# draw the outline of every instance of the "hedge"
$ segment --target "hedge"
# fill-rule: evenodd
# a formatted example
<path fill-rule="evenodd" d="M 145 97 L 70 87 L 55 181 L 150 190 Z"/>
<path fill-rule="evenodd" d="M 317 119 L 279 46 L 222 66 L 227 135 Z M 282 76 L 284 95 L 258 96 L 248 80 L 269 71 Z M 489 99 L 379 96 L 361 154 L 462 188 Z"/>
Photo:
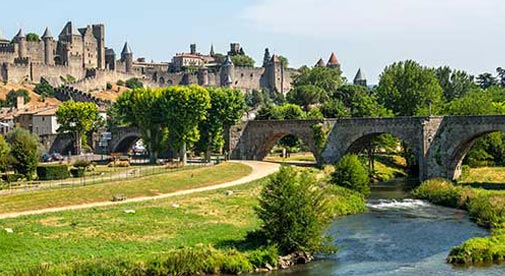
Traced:
<path fill-rule="evenodd" d="M 67 165 L 53 165 L 49 166 L 41 166 L 37 167 L 37 174 L 40 180 L 52 180 L 65 179 L 70 177 L 69 171 Z"/>
<path fill-rule="evenodd" d="M 83 168 L 71 168 L 70 170 L 70 174 L 74 177 L 76 178 L 83 177 L 85 173 L 85 169 Z"/>

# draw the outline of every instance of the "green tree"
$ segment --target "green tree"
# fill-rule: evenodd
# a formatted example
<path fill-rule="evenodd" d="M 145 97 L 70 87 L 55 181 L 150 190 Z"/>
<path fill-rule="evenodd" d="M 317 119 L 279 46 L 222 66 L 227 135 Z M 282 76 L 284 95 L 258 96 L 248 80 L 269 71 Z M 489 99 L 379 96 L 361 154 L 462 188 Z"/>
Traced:
<path fill-rule="evenodd" d="M 159 89 L 153 90 L 149 88 L 138 88 L 126 92 L 119 96 L 114 105 L 115 113 L 119 115 L 119 121 L 131 126 L 136 127 L 140 130 L 141 137 L 149 153 L 151 163 L 155 163 L 166 139 L 167 131 L 167 111 L 162 104 L 162 90 Z"/>
<path fill-rule="evenodd" d="M 212 148 L 222 149 L 224 138 L 224 131 L 226 130 L 237 122 L 243 114 L 245 109 L 245 101 L 243 92 L 237 89 L 221 88 L 208 88 L 210 99 L 210 109 L 208 109 L 205 120 L 200 121 L 199 128 L 201 135 L 199 142 L 199 147 L 205 150 L 207 162 L 210 162 L 211 152 Z"/>
<path fill-rule="evenodd" d="M 18 96 L 22 96 L 24 98 L 24 102 L 25 104 L 29 102 L 31 98 L 30 97 L 29 92 L 25 89 L 20 89 L 18 90 L 13 90 L 9 91 L 6 97 L 6 101 L 8 105 L 8 106 L 17 108 L 17 100 Z"/>
<path fill-rule="evenodd" d="M 137 78 L 130 78 L 132 79 L 128 79 L 125 83 L 125 86 L 131 89 L 143 88 L 143 83 Z"/>
<path fill-rule="evenodd" d="M 341 76 L 341 72 L 339 69 L 335 69 L 324 67 L 316 67 L 311 69 L 307 67 L 305 67 L 300 70 L 300 74 L 296 77 L 293 83 L 293 88 L 295 88 L 304 85 L 313 85 L 318 87 L 324 90 L 328 96 L 332 94 L 342 85 L 343 81 Z"/>
<path fill-rule="evenodd" d="M 188 144 L 198 141 L 199 137 L 198 124 L 205 119 L 207 111 L 210 107 L 210 99 L 209 92 L 201 86 L 191 85 L 192 86 L 180 87 L 175 86 L 164 88 L 162 95 L 162 108 L 167 111 L 166 122 L 169 123 L 169 139 L 175 149 L 179 151 L 183 163 L 187 163 L 187 158 L 186 153 Z"/>
<path fill-rule="evenodd" d="M 290 167 L 281 167 L 280 171 L 271 177 L 263 189 L 260 196 L 259 205 L 254 211 L 262 221 L 261 232 L 269 243 L 278 246 L 280 253 L 285 254 L 296 252 L 303 252 L 314 253 L 320 251 L 324 245 L 324 232 L 328 227 L 331 217 L 331 209 L 322 189 L 316 185 L 318 182 L 315 177 L 307 172 L 299 173 Z"/>
<path fill-rule="evenodd" d="M 501 67 L 499 67 L 496 69 L 498 76 L 498 84 L 501 86 L 499 87 L 505 88 L 505 69 Z"/>
<path fill-rule="evenodd" d="M 39 149 L 39 138 L 35 134 L 31 134 L 29 131 L 22 128 L 16 128 L 7 134 L 6 140 L 10 145 L 11 151 L 11 155 L 13 159 L 13 166 L 15 170 L 19 173 L 24 175 L 28 179 L 32 179 L 37 167 L 40 154 Z"/>
<path fill-rule="evenodd" d="M 322 112 L 325 118 L 342 118 L 351 117 L 351 114 L 349 108 L 345 106 L 343 102 L 340 100 L 336 99 L 332 99 L 330 100 L 325 102 L 321 108 L 321 112 Z"/>
<path fill-rule="evenodd" d="M 443 91 L 443 94 L 446 101 L 450 101 L 456 98 L 464 96 L 470 90 L 475 87 L 474 77 L 470 75 L 464 71 L 456 70 L 452 70 L 449 66 L 444 66 L 436 69 L 435 74 Z"/>
<path fill-rule="evenodd" d="M 289 65 L 289 61 L 285 56 L 279 55 L 278 58 L 279 60 L 282 64 L 284 69 L 287 69 Z"/>
<path fill-rule="evenodd" d="M 287 95 L 287 102 L 295 104 L 302 106 L 305 111 L 309 111 L 311 105 L 318 104 L 326 100 L 327 96 L 326 92 L 321 88 L 314 85 L 300 85 L 290 90 Z"/>
<path fill-rule="evenodd" d="M 488 73 L 483 73 L 478 75 L 476 81 L 482 89 L 486 89 L 490 87 L 498 84 L 498 82 L 497 80 L 492 74 Z"/>
<path fill-rule="evenodd" d="M 254 67 L 255 62 L 254 59 L 249 56 L 245 55 L 235 55 L 230 57 L 233 63 L 235 66 L 244 67 Z"/>
<path fill-rule="evenodd" d="M 75 152 L 77 155 L 81 154 L 83 136 L 92 129 L 94 125 L 98 123 L 100 120 L 98 109 L 94 103 L 84 102 L 75 102 L 71 100 L 60 105 L 56 113 L 57 121 L 60 126 L 57 131 L 61 133 L 69 132 L 73 134 L 75 141 Z"/>
<path fill-rule="evenodd" d="M 265 67 L 269 64 L 271 60 L 271 56 L 268 48 L 266 48 L 264 53 L 263 62 L 263 67 Z"/>
<path fill-rule="evenodd" d="M 0 135 L 0 171 L 5 172 L 10 162 L 10 155 L 11 149 L 9 145 L 6 141 L 3 135 Z"/>
<path fill-rule="evenodd" d="M 360 161 L 357 155 L 347 154 L 337 163 L 335 167 L 335 171 L 331 177 L 331 183 L 359 192 L 367 197 L 370 193 L 370 182 L 367 170 Z"/>
<path fill-rule="evenodd" d="M 40 41 L 40 38 L 38 34 L 34 33 L 29 33 L 27 34 L 26 35 L 26 39 L 27 41 L 36 42 Z"/>
<path fill-rule="evenodd" d="M 492 92 L 494 90 L 483 90 L 479 88 L 475 88 L 468 92 L 462 97 L 454 99 L 445 106 L 445 113 L 449 115 L 493 115 L 502 114 L 502 110 L 501 105 L 497 102 L 493 101 L 494 96 Z"/>
<path fill-rule="evenodd" d="M 55 96 L 55 92 L 53 87 L 46 81 L 42 81 L 34 87 L 34 92 L 42 96 L 46 97 L 50 97 L 54 98 Z"/>
<path fill-rule="evenodd" d="M 399 62 L 386 67 L 384 71 L 380 76 L 379 84 L 377 88 L 378 98 L 385 107 L 393 111 L 395 115 L 403 116 L 426 115 L 430 115 L 430 106 L 432 114 L 438 114 L 440 108 L 442 97 L 442 90 L 435 75 L 434 70 L 422 66 L 411 60 Z"/>

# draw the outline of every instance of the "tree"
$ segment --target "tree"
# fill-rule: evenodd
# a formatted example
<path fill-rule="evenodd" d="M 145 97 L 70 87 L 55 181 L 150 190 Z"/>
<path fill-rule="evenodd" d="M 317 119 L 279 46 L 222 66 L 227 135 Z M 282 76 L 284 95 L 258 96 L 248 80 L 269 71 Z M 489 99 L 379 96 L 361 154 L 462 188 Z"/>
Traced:
<path fill-rule="evenodd" d="M 377 88 L 378 100 L 387 108 L 393 111 L 395 115 L 402 116 L 430 115 L 430 108 L 432 114 L 438 114 L 440 108 L 442 97 L 442 90 L 435 75 L 434 70 L 424 67 L 411 60 L 399 62 L 386 67 L 384 71 L 380 76 L 379 84 Z"/>
<path fill-rule="evenodd" d="M 8 106 L 17 108 L 17 100 L 18 96 L 22 96 L 25 104 L 29 102 L 31 98 L 30 97 L 29 92 L 25 89 L 21 89 L 17 90 L 10 90 L 6 97 L 6 101 L 8 105 Z"/>
<path fill-rule="evenodd" d="M 279 55 L 278 58 L 279 60 L 282 64 L 284 69 L 287 69 L 289 65 L 289 60 L 285 57 L 281 55 Z"/>
<path fill-rule="evenodd" d="M 263 67 L 265 67 L 269 64 L 271 60 L 271 56 L 268 48 L 266 48 L 264 53 L 263 62 Z"/>
<path fill-rule="evenodd" d="M 474 77 L 470 75 L 464 71 L 456 70 L 452 70 L 449 66 L 440 67 L 435 70 L 435 74 L 443 91 L 444 98 L 448 102 L 456 98 L 462 97 L 470 90 L 475 87 Z"/>
<path fill-rule="evenodd" d="M 368 173 L 366 169 L 360 161 L 357 155 L 347 154 L 337 163 L 335 167 L 335 171 L 332 175 L 331 179 L 331 183 L 359 192 L 367 197 L 370 193 L 370 183 Z"/>
<path fill-rule="evenodd" d="M 505 69 L 501 68 L 503 67 L 499 67 L 496 69 L 498 76 L 498 82 L 500 86 L 500 87 L 505 88 Z"/>
<path fill-rule="evenodd" d="M 70 132 L 74 135 L 75 151 L 77 155 L 81 154 L 83 136 L 92 129 L 94 125 L 100 121 L 98 109 L 94 103 L 86 102 L 75 102 L 71 100 L 60 105 L 56 113 L 57 121 L 60 126 L 57 131 L 60 133 Z"/>
<path fill-rule="evenodd" d="M 255 61 L 250 57 L 246 55 L 235 55 L 230 57 L 233 63 L 235 66 L 244 67 L 254 67 Z"/>
<path fill-rule="evenodd" d="M 289 91 L 287 95 L 287 102 L 295 104 L 302 106 L 305 111 L 309 111 L 311 105 L 318 104 L 326 100 L 327 96 L 326 92 L 321 88 L 314 85 L 300 85 Z"/>
<path fill-rule="evenodd" d="M 10 155 L 11 149 L 9 145 L 6 141 L 3 135 L 0 135 L 0 171 L 5 172 L 9 163 L 10 163 Z"/>
<path fill-rule="evenodd" d="M 294 168 L 282 166 L 278 173 L 272 175 L 260 194 L 259 206 L 254 210 L 262 222 L 261 231 L 268 243 L 273 244 L 278 246 L 280 253 L 285 254 L 296 252 L 305 252 L 312 253 L 320 251 L 323 246 L 324 237 L 323 236 L 324 232 L 327 228 L 331 218 L 331 209 L 329 203 L 324 194 L 324 190 L 317 186 L 318 182 L 314 175 L 311 175 L 307 172 L 298 173 Z"/>
<path fill-rule="evenodd" d="M 344 105 L 343 102 L 337 99 L 332 99 L 330 100 L 325 102 L 321 108 L 321 112 L 322 112 L 325 118 L 342 118 L 351 117 L 351 114 L 349 108 Z"/>
<path fill-rule="evenodd" d="M 343 81 L 341 75 L 341 71 L 335 67 L 335 69 L 324 67 L 316 67 L 311 69 L 307 67 L 305 67 L 300 70 L 300 74 L 296 77 L 293 83 L 293 88 L 295 88 L 304 85 L 313 85 L 318 87 L 324 90 L 327 95 L 331 95 L 342 85 Z"/>
<path fill-rule="evenodd" d="M 497 80 L 492 74 L 488 73 L 481 73 L 483 74 L 479 74 L 476 80 L 476 81 L 482 89 L 486 89 L 492 86 L 497 85 Z"/>
<path fill-rule="evenodd" d="M 205 150 L 207 162 L 210 162 L 211 152 L 213 146 L 220 149 L 222 148 L 224 139 L 224 131 L 226 130 L 237 122 L 243 114 L 245 107 L 245 101 L 243 92 L 237 89 L 221 88 L 208 88 L 210 99 L 210 109 L 207 110 L 206 118 L 199 123 L 199 131 L 201 135 L 199 142 L 201 148 Z"/>
<path fill-rule="evenodd" d="M 166 139 L 167 133 L 167 111 L 162 104 L 162 89 L 153 90 L 149 88 L 138 88 L 126 92 L 119 96 L 114 105 L 115 113 L 120 116 L 119 120 L 133 127 L 137 127 L 140 131 L 141 137 L 148 150 L 150 157 L 150 162 L 155 163 Z"/>
<path fill-rule="evenodd" d="M 26 34 L 26 39 L 27 41 L 36 42 L 40 41 L 39 35 L 35 33 L 30 33 Z"/>
<path fill-rule="evenodd" d="M 179 151 L 183 163 L 187 163 L 187 158 L 186 153 L 188 144 L 198 141 L 199 137 L 198 124 L 206 118 L 207 111 L 210 107 L 210 99 L 209 92 L 203 87 L 195 85 L 183 87 L 174 86 L 165 88 L 162 93 L 162 109 L 168 112 L 165 119 L 169 126 L 169 139 L 175 149 Z"/>
<path fill-rule="evenodd" d="M 445 113 L 449 115 L 493 115 L 502 114 L 503 111 L 499 102 L 493 101 L 493 94 L 491 89 L 483 90 L 479 88 L 475 88 L 470 91 L 463 97 L 454 99 L 445 106 Z"/>
<path fill-rule="evenodd" d="M 54 89 L 48 82 L 43 80 L 38 84 L 35 86 L 34 91 L 36 93 L 42 96 L 47 97 L 55 97 L 55 93 Z"/>
<path fill-rule="evenodd" d="M 131 89 L 141 88 L 143 87 L 143 83 L 137 78 L 130 78 L 132 79 L 128 79 L 125 83 L 125 86 Z"/>
<path fill-rule="evenodd" d="M 35 134 L 31 134 L 29 131 L 22 128 L 16 128 L 9 132 L 6 137 L 7 141 L 10 145 L 11 151 L 11 155 L 13 158 L 13 166 L 15 170 L 19 173 L 24 175 L 28 179 L 32 179 L 37 167 L 40 154 L 39 153 L 39 138 Z"/>

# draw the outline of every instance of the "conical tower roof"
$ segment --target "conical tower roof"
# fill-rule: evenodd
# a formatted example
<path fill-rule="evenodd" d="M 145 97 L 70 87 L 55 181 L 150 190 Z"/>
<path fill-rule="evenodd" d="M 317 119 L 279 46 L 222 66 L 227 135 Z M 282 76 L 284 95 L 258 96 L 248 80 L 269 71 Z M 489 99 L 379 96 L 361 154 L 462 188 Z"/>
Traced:
<path fill-rule="evenodd" d="M 125 42 L 124 46 L 122 50 L 121 55 L 129 54 L 133 54 L 133 53 L 129 45 L 128 46 L 128 42 Z"/>
<path fill-rule="evenodd" d="M 62 31 L 61 30 L 60 36 L 82 36 L 82 35 L 79 31 L 71 21 L 69 21 L 65 26 Z"/>
<path fill-rule="evenodd" d="M 211 44 L 210 52 L 210 56 L 214 56 L 215 55 L 214 48 L 213 44 Z"/>
<path fill-rule="evenodd" d="M 15 37 L 15 38 L 19 39 L 20 38 L 24 38 L 26 37 L 21 27 L 18 32 Z"/>
<path fill-rule="evenodd" d="M 272 57 L 271 61 L 274 63 L 276 63 L 280 62 L 278 55 L 274 54 Z"/>
<path fill-rule="evenodd" d="M 354 79 L 354 81 L 355 83 L 361 81 L 365 81 L 366 79 L 360 67 Z"/>
<path fill-rule="evenodd" d="M 48 38 L 53 38 L 52 34 L 49 29 L 47 26 L 41 38 L 43 39 Z"/>
<path fill-rule="evenodd" d="M 339 65 L 339 62 L 337 58 L 335 53 L 333 52 L 332 52 L 327 65 L 330 66 Z"/>
<path fill-rule="evenodd" d="M 315 67 L 325 67 L 325 64 L 323 59 L 321 57 L 319 60 L 315 65 Z"/>

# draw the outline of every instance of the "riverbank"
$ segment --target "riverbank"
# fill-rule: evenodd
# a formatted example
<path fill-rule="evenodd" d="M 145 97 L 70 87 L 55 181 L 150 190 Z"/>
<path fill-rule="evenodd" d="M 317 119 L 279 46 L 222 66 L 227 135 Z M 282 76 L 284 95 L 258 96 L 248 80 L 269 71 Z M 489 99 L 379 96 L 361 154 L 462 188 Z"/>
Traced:
<path fill-rule="evenodd" d="M 452 249 L 447 258 L 448 262 L 453 264 L 476 265 L 505 262 L 505 191 L 492 191 L 468 187 L 456 186 L 450 181 L 442 179 L 433 179 L 425 182 L 412 193 L 418 198 L 427 200 L 433 203 L 449 207 L 467 210 L 471 219 L 481 226 L 491 229 L 491 236 L 483 238 L 473 238 Z"/>
<path fill-rule="evenodd" d="M 124 275 L 149 272 L 155 274 L 153 270 L 191 273 L 203 271 L 209 273 L 229 273 L 250 272 L 258 268 L 275 268 L 277 256 L 276 248 L 255 246 L 246 242 L 246 234 L 259 228 L 260 223 L 253 210 L 258 203 L 258 197 L 266 178 L 236 187 L 144 202 L 128 203 L 121 205 L 36 215 L 0 220 L 0 258 L 10 262 L 0 262 L 0 273 L 10 274 L 17 270 L 22 275 L 101 274 Z M 353 198 L 354 193 L 344 190 L 333 194 L 335 213 L 344 215 L 358 212 L 358 207 L 365 208 L 363 199 L 363 206 L 350 204 L 349 200 Z M 12 233 L 3 230 L 12 228 Z M 202 264 L 209 265 L 202 268 Z"/>

